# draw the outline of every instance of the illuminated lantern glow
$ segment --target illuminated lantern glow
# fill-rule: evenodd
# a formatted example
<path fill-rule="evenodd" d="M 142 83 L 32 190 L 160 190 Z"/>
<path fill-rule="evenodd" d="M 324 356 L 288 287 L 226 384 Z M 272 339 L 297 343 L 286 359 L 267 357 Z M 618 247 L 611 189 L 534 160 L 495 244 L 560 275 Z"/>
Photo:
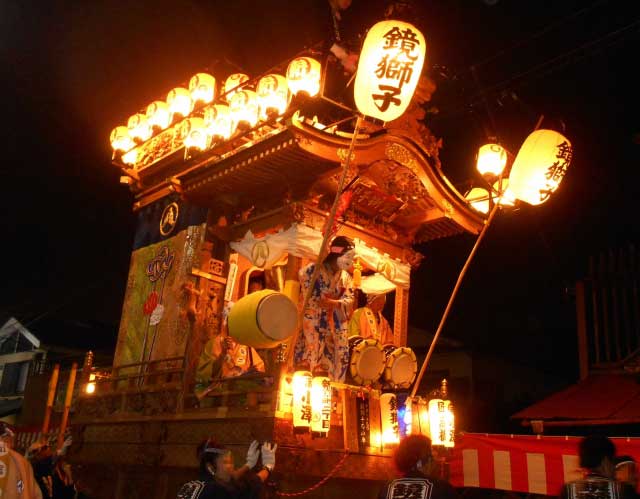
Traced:
<path fill-rule="evenodd" d="M 420 434 L 426 436 L 430 436 L 430 424 L 428 408 L 428 402 L 424 398 L 420 398 L 418 405 L 418 419 L 420 427 Z"/>
<path fill-rule="evenodd" d="M 330 428 L 331 405 L 332 395 L 332 391 L 329 377 L 314 377 L 312 381 L 311 390 L 311 405 L 312 415 L 310 427 L 311 431 L 319 436 L 327 436 Z"/>
<path fill-rule="evenodd" d="M 110 142 L 112 147 L 114 151 L 125 152 L 131 149 L 135 144 L 129 133 L 129 129 L 124 126 L 116 126 L 112 131 L 110 137 Z"/>
<path fill-rule="evenodd" d="M 524 142 L 514 161 L 509 179 L 509 188 L 514 197 L 532 205 L 538 205 L 547 201 L 551 195 L 559 186 L 571 162 L 573 151 L 572 146 L 568 139 L 561 134 L 553 130 L 541 129 L 530 134 Z"/>
<path fill-rule="evenodd" d="M 430 422 L 430 430 L 432 445 L 441 445 L 447 447 L 454 447 L 454 416 L 450 400 L 436 399 L 429 400 L 429 406 L 428 410 Z"/>
<path fill-rule="evenodd" d="M 208 144 L 208 136 L 204 121 L 202 118 L 193 117 L 184 120 L 181 124 L 180 133 L 183 139 L 185 147 L 203 150 L 207 148 Z"/>
<path fill-rule="evenodd" d="M 311 396 L 312 376 L 310 372 L 304 371 L 296 371 L 293 375 L 292 383 L 293 399 L 292 407 L 293 417 L 293 425 L 295 430 L 308 430 L 310 426 L 312 417 Z"/>
<path fill-rule="evenodd" d="M 405 428 L 405 435 L 407 436 L 412 434 L 413 428 L 413 401 L 411 397 L 407 397 L 405 401 L 404 412 L 403 420 Z"/>
<path fill-rule="evenodd" d="M 276 74 L 270 74 L 261 78 L 258 83 L 256 92 L 258 101 L 260 117 L 261 120 L 266 120 L 275 115 L 281 115 L 286 111 L 289 101 L 289 94 L 286 80 L 284 76 Z"/>
<path fill-rule="evenodd" d="M 507 152 L 501 145 L 492 143 L 483 145 L 478 151 L 476 168 L 481 175 L 499 176 L 503 171 L 507 162 Z"/>
<path fill-rule="evenodd" d="M 382 445 L 391 445 L 399 443 L 399 430 L 397 404 L 397 398 L 395 394 L 391 393 L 385 393 L 380 396 L 381 422 Z"/>
<path fill-rule="evenodd" d="M 150 125 L 145 114 L 138 113 L 131 116 L 128 121 L 127 126 L 129 130 L 129 134 L 134 140 L 145 141 L 152 136 L 152 130 Z"/>
<path fill-rule="evenodd" d="M 131 166 L 135 166 L 137 162 L 138 156 L 138 148 L 134 148 L 123 154 L 121 160 L 122 158 L 123 164 L 124 163 Z"/>
<path fill-rule="evenodd" d="M 237 91 L 240 90 L 240 86 L 249 80 L 249 76 L 245 74 L 239 73 L 235 73 L 228 76 L 224 84 L 224 92 L 227 102 L 230 102 L 230 100 Z"/>
<path fill-rule="evenodd" d="M 426 47 L 425 38 L 419 30 L 409 23 L 395 20 L 385 20 L 374 25 L 367 34 L 359 60 L 356 76 L 354 93 L 356 106 L 361 113 L 384 121 L 391 121 L 401 116 L 407 108 L 414 94 L 425 61 Z"/>
<path fill-rule="evenodd" d="M 156 128 L 162 130 L 168 127 L 171 122 L 171 113 L 168 105 L 166 102 L 157 100 L 147 106 L 146 111 L 146 116 L 149 124 L 152 128 Z"/>
<path fill-rule="evenodd" d="M 287 67 L 286 76 L 288 87 L 291 93 L 295 95 L 302 92 L 312 97 L 316 96 L 320 92 L 321 76 L 321 63 L 315 59 L 308 57 L 299 57 L 292 60 Z"/>
<path fill-rule="evenodd" d="M 183 117 L 188 116 L 192 109 L 192 101 L 190 91 L 184 88 L 178 87 L 173 89 L 168 93 L 166 101 L 169 107 L 172 118 L 177 115 Z"/>
<path fill-rule="evenodd" d="M 258 121 L 258 105 L 256 93 L 250 90 L 238 90 L 232 97 L 229 105 L 232 123 L 232 131 L 234 131 L 240 127 L 244 126 L 250 128 L 255 127 Z"/>
<path fill-rule="evenodd" d="M 292 409 L 293 394 L 292 381 L 292 377 L 284 375 L 281 379 L 279 390 L 278 399 L 278 411 L 284 413 L 291 413 Z"/>
<path fill-rule="evenodd" d="M 96 376 L 95 374 L 90 374 L 89 377 L 89 381 L 86 386 L 84 391 L 88 394 L 92 394 L 96 391 L 96 386 L 95 382 Z"/>
<path fill-rule="evenodd" d="M 493 189 L 497 194 L 498 204 L 505 206 L 515 206 L 516 198 L 514 197 L 512 192 L 509 188 L 509 181 L 506 177 L 494 182 Z"/>
<path fill-rule="evenodd" d="M 205 73 L 198 73 L 192 77 L 189 82 L 189 89 L 192 101 L 194 104 L 201 102 L 206 104 L 211 103 L 215 99 L 216 79 L 212 75 Z"/>
<path fill-rule="evenodd" d="M 485 189 L 476 187 L 471 189 L 465 196 L 465 198 L 472 208 L 479 212 L 487 214 L 490 209 L 490 193 Z"/>
<path fill-rule="evenodd" d="M 206 107 L 204 110 L 204 121 L 208 132 L 212 137 L 217 138 L 227 139 L 231 136 L 232 130 L 232 123 L 230 111 L 228 106 L 220 104 Z"/>

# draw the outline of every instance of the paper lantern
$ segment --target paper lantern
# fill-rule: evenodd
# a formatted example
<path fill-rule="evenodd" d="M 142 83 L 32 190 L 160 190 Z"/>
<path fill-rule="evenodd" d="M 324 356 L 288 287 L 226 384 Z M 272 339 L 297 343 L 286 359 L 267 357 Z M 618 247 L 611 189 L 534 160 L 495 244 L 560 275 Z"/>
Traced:
<path fill-rule="evenodd" d="M 166 102 L 157 100 L 147 106 L 146 112 L 146 116 L 149 124 L 152 128 L 156 128 L 162 130 L 168 127 L 171 122 L 171 113 L 168 105 Z"/>
<path fill-rule="evenodd" d="M 206 73 L 198 73 L 192 77 L 189 82 L 189 88 L 191 99 L 194 104 L 200 102 L 207 104 L 212 102 L 215 98 L 216 82 L 215 78 L 211 75 Z"/>
<path fill-rule="evenodd" d="M 228 105 L 216 104 L 217 105 L 209 106 L 204 109 L 204 122 L 208 132 L 212 137 L 219 138 L 226 140 L 231 136 L 231 128 L 232 124 L 230 111 Z"/>
<path fill-rule="evenodd" d="M 472 208 L 482 213 L 488 213 L 490 208 L 490 193 L 485 189 L 476 187 L 471 189 L 465 196 L 465 198 Z"/>
<path fill-rule="evenodd" d="M 268 74 L 259 80 L 256 91 L 259 109 L 259 116 L 261 120 L 266 120 L 274 116 L 281 115 L 285 112 L 289 102 L 289 94 L 286 80 L 284 76 L 276 74 Z"/>
<path fill-rule="evenodd" d="M 509 179 L 509 187 L 514 197 L 532 205 L 538 205 L 544 203 L 559 186 L 566 173 L 571 161 L 573 152 L 571 144 L 568 139 L 558 132 L 551 130 L 541 129 L 530 134 L 524 142 L 514 161 Z"/>
<path fill-rule="evenodd" d="M 397 398 L 395 394 L 391 393 L 385 393 L 380 396 L 381 422 L 382 445 L 391 445 L 399 443 L 399 430 L 397 404 Z"/>
<path fill-rule="evenodd" d="M 407 397 L 405 401 L 404 410 L 403 421 L 405 430 L 404 432 L 404 436 L 411 435 L 413 430 L 413 405 L 411 397 Z"/>
<path fill-rule="evenodd" d="M 362 114 L 386 121 L 391 121 L 401 116 L 407 108 L 413 96 L 425 61 L 426 43 L 423 34 L 409 23 L 401 21 L 385 20 L 374 25 L 367 34 L 359 60 L 356 76 L 354 94 L 357 107 Z"/>
<path fill-rule="evenodd" d="M 184 88 L 179 87 L 173 89 L 168 93 L 166 101 L 172 116 L 178 115 L 184 117 L 188 116 L 192 109 L 192 101 L 190 91 Z"/>
<path fill-rule="evenodd" d="M 317 60 L 309 57 L 299 57 L 292 60 L 289 64 L 286 73 L 286 77 L 289 90 L 294 96 L 303 91 L 311 97 L 315 96 L 319 93 L 321 81 L 321 65 Z"/>
<path fill-rule="evenodd" d="M 312 414 L 310 428 L 313 433 L 319 436 L 327 436 L 330 426 L 332 391 L 329 377 L 314 377 L 311 386 L 311 406 Z"/>
<path fill-rule="evenodd" d="M 137 162 L 138 154 L 138 148 L 135 148 L 128 151 L 122 155 L 122 162 L 126 164 L 131 166 L 135 166 Z"/>
<path fill-rule="evenodd" d="M 256 93 L 250 90 L 238 90 L 231 98 L 229 107 L 230 109 L 232 124 L 232 131 L 236 130 L 238 126 L 251 128 L 255 127 L 258 121 L 258 106 Z"/>
<path fill-rule="evenodd" d="M 128 119 L 127 127 L 129 131 L 129 135 L 135 140 L 141 141 L 145 141 L 152 136 L 152 130 L 145 115 L 141 113 L 136 113 Z"/>
<path fill-rule="evenodd" d="M 184 120 L 181 124 L 180 132 L 184 142 L 185 147 L 203 150 L 207 148 L 208 144 L 208 135 L 203 118 L 193 117 Z"/>
<path fill-rule="evenodd" d="M 477 170 L 482 175 L 499 176 L 503 171 L 507 161 L 507 153 L 505 149 L 498 144 L 486 144 L 479 148 L 477 159 Z"/>
<path fill-rule="evenodd" d="M 284 413 L 290 413 L 292 410 L 293 393 L 292 382 L 292 377 L 286 375 L 282 376 L 279 388 L 278 397 L 278 404 L 277 411 Z"/>
<path fill-rule="evenodd" d="M 304 371 L 296 371 L 293 375 L 292 383 L 293 399 L 292 405 L 293 419 L 293 423 L 294 429 L 299 430 L 309 429 L 312 417 L 311 398 L 311 394 L 312 376 L 310 372 Z"/>
<path fill-rule="evenodd" d="M 224 84 L 224 92 L 227 102 L 230 102 L 230 100 L 237 91 L 240 90 L 240 86 L 244 83 L 249 80 L 249 76 L 245 74 L 239 73 L 235 73 L 228 76 Z"/>
<path fill-rule="evenodd" d="M 419 427 L 419 433 L 426 436 L 430 436 L 430 422 L 429 417 L 428 404 L 427 400 L 421 397 L 418 402 L 417 406 Z"/>
<path fill-rule="evenodd" d="M 454 416 L 450 400 L 436 399 L 429 400 L 429 420 L 432 445 L 441 445 L 447 447 L 454 447 Z"/>
<path fill-rule="evenodd" d="M 93 394 L 95 391 L 96 387 L 95 378 L 96 380 L 96 375 L 92 373 L 92 374 L 89 375 L 89 381 L 87 384 L 85 388 L 85 392 L 88 394 Z"/>
<path fill-rule="evenodd" d="M 112 131 L 110 137 L 110 142 L 112 147 L 114 151 L 125 152 L 131 149 L 135 144 L 132 138 L 130 137 L 128 128 L 124 126 L 116 126 Z"/>
<path fill-rule="evenodd" d="M 512 191 L 509 187 L 509 181 L 506 177 L 496 181 L 493 186 L 493 190 L 497 193 L 497 201 L 500 205 L 507 206 L 514 206 L 516 199 L 513 195 Z"/>

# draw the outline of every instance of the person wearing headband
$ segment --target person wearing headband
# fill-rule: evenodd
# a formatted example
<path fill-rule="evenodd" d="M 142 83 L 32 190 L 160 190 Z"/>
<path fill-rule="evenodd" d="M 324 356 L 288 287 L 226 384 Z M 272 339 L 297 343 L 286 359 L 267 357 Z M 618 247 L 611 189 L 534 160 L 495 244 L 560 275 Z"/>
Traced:
<path fill-rule="evenodd" d="M 386 300 L 386 294 L 373 294 L 369 293 L 366 298 L 366 305 L 355 310 L 349 322 L 349 337 L 354 336 L 360 336 L 364 338 L 373 338 L 379 341 L 383 345 L 388 344 L 392 344 L 394 340 L 393 331 L 389 323 L 382 313 Z"/>
<path fill-rule="evenodd" d="M 297 367 L 308 370 L 316 374 L 328 375 L 334 381 L 344 382 L 349 360 L 349 352 L 347 336 L 348 323 L 354 300 L 350 270 L 353 264 L 354 250 L 351 240 L 343 236 L 338 236 L 329 245 L 328 252 L 320 266 L 303 316 L 302 331 L 295 346 L 294 361 Z M 306 296 L 311 285 L 312 276 L 316 273 L 316 263 L 311 263 L 300 270 L 301 297 Z"/>

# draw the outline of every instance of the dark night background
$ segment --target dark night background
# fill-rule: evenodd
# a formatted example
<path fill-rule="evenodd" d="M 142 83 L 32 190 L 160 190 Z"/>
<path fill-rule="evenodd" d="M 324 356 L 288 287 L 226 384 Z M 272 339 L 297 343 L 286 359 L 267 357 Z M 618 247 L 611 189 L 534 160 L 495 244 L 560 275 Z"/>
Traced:
<path fill-rule="evenodd" d="M 321 20 L 327 9 L 323 1 L 134 1 L 93 0 L 88 2 L 0 2 L 0 59 L 3 106 L 2 208 L 3 262 L 0 310 L 4 316 L 13 314 L 46 343 L 98 348 L 115 345 L 133 235 L 132 194 L 119 181 L 119 172 L 110 162 L 109 132 L 116 125 L 125 124 L 128 116 L 223 57 L 254 75 L 286 59 L 325 33 Z M 547 204 L 499 214 L 467 276 L 444 333 L 474 349 L 545 367 L 572 381 L 578 377 L 573 286 L 586 273 L 588 256 L 639 241 L 636 203 L 639 193 L 640 141 L 638 55 L 640 36 L 640 7 L 637 2 L 609 1 L 452 0 L 419 2 L 416 21 L 428 41 L 428 63 L 439 86 L 431 105 L 440 112 L 428 114 L 427 124 L 444 139 L 443 170 L 459 186 L 474 177 L 474 154 L 491 128 L 514 153 L 543 114 L 543 126 L 561 130 L 574 143 L 574 160 L 560 188 Z M 459 271 L 473 243 L 474 237 L 465 235 L 418 247 L 426 256 L 421 269 L 412 276 L 410 324 L 434 331 Z M 348 16 L 355 25 L 376 19 L 377 3 L 355 0 Z"/>

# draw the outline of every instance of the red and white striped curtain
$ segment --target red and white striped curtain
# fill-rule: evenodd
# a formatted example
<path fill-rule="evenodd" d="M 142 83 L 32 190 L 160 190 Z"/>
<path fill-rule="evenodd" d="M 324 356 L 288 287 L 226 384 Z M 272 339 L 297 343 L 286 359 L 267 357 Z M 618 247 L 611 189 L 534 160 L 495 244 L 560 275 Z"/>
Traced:
<path fill-rule="evenodd" d="M 581 477 L 578 456 L 578 443 L 582 437 L 468 434 L 457 440 L 450 463 L 450 482 L 457 487 L 476 487 L 548 495 L 558 495 L 564 483 Z M 618 455 L 631 455 L 640 463 L 640 438 L 612 438 Z"/>

